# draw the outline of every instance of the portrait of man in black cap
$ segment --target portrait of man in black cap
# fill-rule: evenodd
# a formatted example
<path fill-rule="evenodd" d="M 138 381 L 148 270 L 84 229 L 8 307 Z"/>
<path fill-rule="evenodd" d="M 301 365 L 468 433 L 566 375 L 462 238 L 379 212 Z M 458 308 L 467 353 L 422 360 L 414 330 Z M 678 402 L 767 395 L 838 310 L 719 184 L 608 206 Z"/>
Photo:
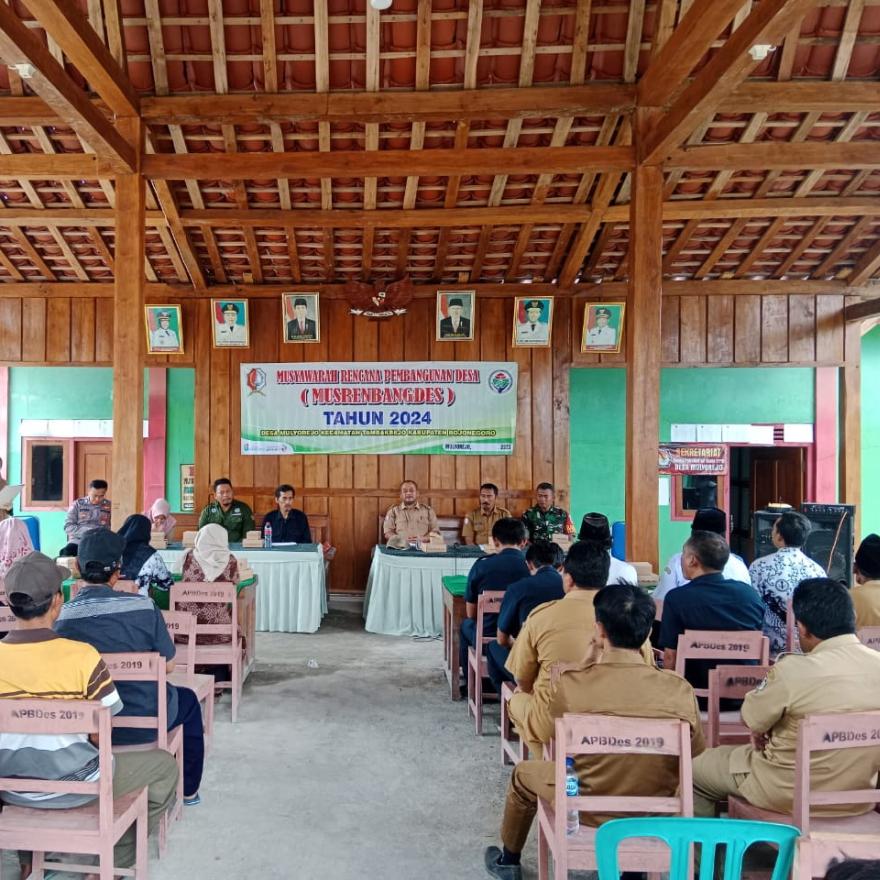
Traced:
<path fill-rule="evenodd" d="M 468 340 L 473 338 L 471 317 L 473 313 L 473 291 L 456 292 L 450 293 L 439 292 L 437 297 L 438 325 L 437 340 Z"/>
<path fill-rule="evenodd" d="M 146 306 L 147 335 L 148 351 L 167 353 L 182 352 L 181 335 L 179 331 L 181 324 L 181 313 L 180 306 Z"/>
<path fill-rule="evenodd" d="M 587 303 L 585 307 L 583 336 L 581 351 L 586 352 L 618 352 L 621 344 L 625 303 Z"/>
<path fill-rule="evenodd" d="M 214 338 L 214 347 L 246 347 L 249 343 L 247 300 L 212 300 L 212 307 Z"/>
<path fill-rule="evenodd" d="M 553 297 L 516 297 L 514 311 L 514 319 L 513 342 L 514 346 L 543 347 L 549 346 L 552 314 Z"/>
<path fill-rule="evenodd" d="M 296 294 L 284 294 L 283 299 L 283 308 L 286 325 L 285 342 L 319 342 L 318 294 Z"/>

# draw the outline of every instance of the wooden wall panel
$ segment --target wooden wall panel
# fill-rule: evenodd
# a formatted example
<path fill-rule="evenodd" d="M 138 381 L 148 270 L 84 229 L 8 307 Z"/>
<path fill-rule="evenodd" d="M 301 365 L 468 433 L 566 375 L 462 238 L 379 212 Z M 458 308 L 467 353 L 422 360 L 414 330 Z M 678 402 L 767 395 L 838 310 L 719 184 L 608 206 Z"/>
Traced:
<path fill-rule="evenodd" d="M 788 296 L 764 296 L 762 300 L 761 319 L 762 326 L 761 345 L 761 362 L 766 363 L 785 363 L 788 359 L 788 335 L 789 331 L 788 312 Z"/>
<path fill-rule="evenodd" d="M 735 345 L 734 354 L 734 361 L 738 364 L 755 364 L 760 362 L 761 344 L 761 304 L 759 296 L 748 295 L 737 297 L 735 303 L 734 334 Z"/>
<path fill-rule="evenodd" d="M 680 356 L 682 364 L 701 364 L 707 361 L 707 352 L 706 297 L 687 296 L 680 299 Z"/>
<path fill-rule="evenodd" d="M 22 343 L 21 360 L 25 363 L 40 363 L 46 361 L 46 299 L 27 299 L 22 301 Z M 110 331 L 106 336 L 106 345 L 102 348 L 102 352 L 108 359 L 112 359 L 112 311 L 111 309 Z"/>
<path fill-rule="evenodd" d="M 22 357 L 22 299 L 0 300 L 0 361 L 19 361 Z"/>
<path fill-rule="evenodd" d="M 813 362 L 816 357 L 816 306 L 815 297 L 807 295 L 793 295 L 788 298 L 789 331 L 788 336 L 788 359 L 794 363 L 806 363 Z"/>
<path fill-rule="evenodd" d="M 728 364 L 732 362 L 734 357 L 734 297 L 728 295 L 707 297 L 707 314 L 706 321 L 707 333 L 706 356 L 707 362 L 711 364 Z"/>
<path fill-rule="evenodd" d="M 664 363 L 678 363 L 680 359 L 680 296 L 665 296 L 661 302 L 661 329 L 662 339 L 661 358 Z"/>

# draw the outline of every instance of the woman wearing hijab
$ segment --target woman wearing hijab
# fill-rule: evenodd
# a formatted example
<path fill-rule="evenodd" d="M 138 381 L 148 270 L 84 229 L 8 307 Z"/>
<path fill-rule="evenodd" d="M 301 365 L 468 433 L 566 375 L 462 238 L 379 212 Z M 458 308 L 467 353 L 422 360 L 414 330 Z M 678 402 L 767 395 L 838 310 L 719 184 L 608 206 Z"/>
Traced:
<path fill-rule="evenodd" d="M 150 519 L 152 531 L 164 531 L 166 539 L 170 538 L 177 520 L 171 515 L 169 502 L 164 497 L 156 500 L 145 514 Z"/>
<path fill-rule="evenodd" d="M 4 578 L 7 571 L 16 560 L 33 552 L 33 547 L 27 527 L 23 521 L 14 518 L 0 520 L 0 588 L 2 588 Z"/>
<path fill-rule="evenodd" d="M 150 595 L 151 590 L 168 594 L 173 580 L 164 561 L 160 555 L 150 544 L 151 522 L 145 515 L 133 514 L 126 519 L 118 533 L 125 541 L 121 570 L 121 579 L 136 581 L 138 585 L 138 592 L 142 595 Z"/>

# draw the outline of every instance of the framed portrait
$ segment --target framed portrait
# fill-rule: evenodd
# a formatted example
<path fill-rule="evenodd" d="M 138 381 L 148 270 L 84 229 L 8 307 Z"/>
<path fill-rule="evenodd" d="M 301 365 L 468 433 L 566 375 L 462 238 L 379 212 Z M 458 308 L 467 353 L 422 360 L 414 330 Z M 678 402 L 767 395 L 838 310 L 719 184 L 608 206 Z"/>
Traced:
<path fill-rule="evenodd" d="M 515 297 L 513 325 L 513 347 L 549 347 L 552 332 L 553 296 L 523 297 Z"/>
<path fill-rule="evenodd" d="M 315 343 L 320 341 L 319 293 L 296 293 L 286 293 L 282 295 L 282 314 L 284 333 L 283 342 L 288 343 Z"/>
<path fill-rule="evenodd" d="M 585 306 L 581 345 L 581 353 L 616 353 L 620 351 L 624 328 L 624 321 L 625 303 L 619 302 L 587 302 Z"/>
<path fill-rule="evenodd" d="M 248 308 L 247 300 L 240 299 L 211 300 L 213 339 L 214 348 L 239 347 L 249 347 L 249 331 Z"/>
<path fill-rule="evenodd" d="M 180 305 L 145 305 L 145 326 L 147 338 L 147 353 L 166 354 L 176 354 L 183 353 L 182 314 Z"/>
<path fill-rule="evenodd" d="M 437 304 L 436 319 L 436 339 L 442 341 L 465 341 L 474 339 L 474 315 L 475 291 L 438 291 L 436 300 Z"/>

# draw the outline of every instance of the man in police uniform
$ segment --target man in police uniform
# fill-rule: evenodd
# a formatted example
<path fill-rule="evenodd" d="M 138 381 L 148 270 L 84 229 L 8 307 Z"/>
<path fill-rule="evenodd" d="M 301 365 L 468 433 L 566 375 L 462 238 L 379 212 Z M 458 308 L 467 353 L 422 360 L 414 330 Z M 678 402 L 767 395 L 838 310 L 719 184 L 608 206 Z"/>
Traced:
<path fill-rule="evenodd" d="M 542 540 L 551 541 L 554 534 L 560 533 L 574 536 L 575 528 L 567 511 L 555 505 L 555 492 L 553 484 L 546 482 L 541 482 L 536 488 L 536 504 L 526 510 L 522 517 L 529 534 L 529 541 Z"/>
<path fill-rule="evenodd" d="M 512 517 L 510 511 L 497 505 L 498 487 L 492 483 L 485 483 L 480 486 L 479 498 L 480 502 L 480 507 L 466 516 L 462 526 L 462 538 L 464 543 L 470 545 L 478 544 L 482 546 L 488 544 L 492 532 L 492 528 L 499 519 Z"/>
<path fill-rule="evenodd" d="M 227 302 L 223 307 L 223 323 L 216 327 L 216 343 L 221 346 L 241 346 L 246 344 L 246 336 L 245 327 L 238 323 L 239 306 L 233 302 Z"/>
<path fill-rule="evenodd" d="M 227 478 L 220 478 L 215 480 L 213 485 L 215 500 L 206 506 L 201 512 L 198 524 L 199 528 L 212 523 L 221 525 L 228 532 L 228 539 L 230 543 L 240 543 L 248 531 L 255 529 L 253 514 L 251 509 L 246 503 L 234 500 L 234 493 L 231 481 Z"/>
<path fill-rule="evenodd" d="M 110 500 L 106 498 L 108 487 L 106 480 L 96 479 L 89 483 L 87 495 L 74 501 L 68 510 L 65 520 L 64 529 L 68 538 L 68 544 L 59 555 L 66 556 L 75 555 L 75 548 L 86 534 L 98 528 L 110 528 L 112 506 Z"/>
<path fill-rule="evenodd" d="M 399 538 L 408 543 L 426 540 L 431 533 L 440 533 L 436 515 L 430 506 L 419 502 L 419 494 L 417 484 L 411 480 L 405 480 L 400 487 L 400 495 L 401 503 L 393 506 L 387 511 L 383 526 L 383 530 L 386 542 L 393 538 Z"/>
<path fill-rule="evenodd" d="M 663 671 L 645 663 L 641 648 L 649 636 L 656 607 L 648 594 L 636 585 L 607 586 L 594 595 L 596 660 L 578 666 L 555 670 L 546 715 L 536 731 L 544 743 L 554 736 L 554 721 L 568 712 L 683 720 L 690 726 L 692 756 L 704 751 L 702 724 L 693 689 L 685 680 L 669 671 Z M 527 760 L 516 765 L 508 788 L 501 830 L 502 849 L 490 846 L 485 852 L 484 863 L 489 875 L 504 880 L 521 879 L 520 856 L 536 811 L 538 798 L 554 801 L 555 765 L 551 761 Z M 676 757 L 628 754 L 579 756 L 574 761 L 584 795 L 629 796 L 675 796 L 678 783 L 678 763 Z M 579 819 L 583 825 L 596 826 L 609 817 L 582 812 Z"/>
<path fill-rule="evenodd" d="M 596 325 L 587 331 L 587 346 L 591 348 L 596 347 L 613 347 L 617 345 L 617 330 L 609 325 L 609 321 L 611 317 L 611 312 L 607 307 L 601 306 L 596 308 L 594 313 L 596 321 Z"/>
<path fill-rule="evenodd" d="M 526 322 L 518 323 L 517 330 L 517 342 L 523 344 L 543 343 L 548 341 L 549 327 L 548 323 L 540 320 L 544 310 L 544 302 L 539 299 L 533 299 L 525 302 Z"/>
<path fill-rule="evenodd" d="M 792 594 L 793 609 L 803 654 L 783 655 L 771 669 L 765 681 L 755 690 L 746 695 L 740 714 L 751 733 L 751 744 L 711 748 L 694 762 L 694 812 L 701 816 L 713 816 L 716 802 L 734 794 L 760 808 L 785 813 L 792 811 L 797 739 L 801 720 L 810 714 L 880 711 L 880 692 L 875 684 L 880 680 L 880 653 L 861 644 L 855 634 L 855 615 L 849 592 L 841 583 L 825 577 L 803 580 Z M 880 744 L 868 745 L 864 748 L 816 753 L 811 762 L 811 782 L 814 790 L 830 789 L 841 791 L 872 788 L 877 784 L 877 769 L 880 764 Z M 874 809 L 870 803 L 811 808 L 812 815 L 858 815 Z"/>
<path fill-rule="evenodd" d="M 610 562 L 607 551 L 600 544 L 589 542 L 576 542 L 570 549 L 563 567 L 563 582 L 564 598 L 538 606 L 530 614 L 520 631 L 506 663 L 506 669 L 516 678 L 517 690 L 509 704 L 509 714 L 533 755 L 541 755 L 541 732 L 546 728 L 550 698 L 550 670 L 556 663 L 579 664 L 595 658 L 596 648 L 592 641 L 595 619 L 593 602 L 598 590 L 606 586 Z M 654 665 L 649 641 L 643 648 L 644 662 Z"/>
<path fill-rule="evenodd" d="M 170 326 L 171 314 L 167 311 L 160 311 L 157 316 L 159 327 L 151 332 L 150 347 L 155 350 L 160 349 L 166 350 L 170 349 L 175 350 L 179 348 L 179 340 L 177 334 Z"/>

